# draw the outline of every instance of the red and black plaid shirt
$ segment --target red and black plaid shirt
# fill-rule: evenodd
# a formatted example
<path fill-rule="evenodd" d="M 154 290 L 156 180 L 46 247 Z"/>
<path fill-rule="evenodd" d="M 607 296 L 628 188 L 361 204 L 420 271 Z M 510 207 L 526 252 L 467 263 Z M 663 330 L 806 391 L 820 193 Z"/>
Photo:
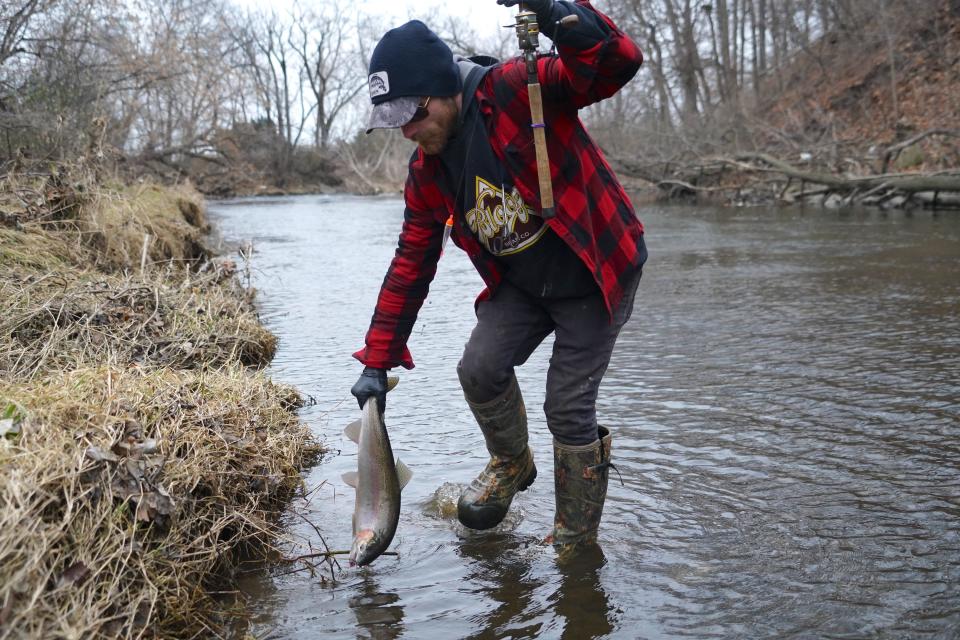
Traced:
<path fill-rule="evenodd" d="M 600 151 L 578 119 L 578 109 L 613 95 L 634 76 L 643 59 L 638 46 L 586 0 L 577 0 L 578 8 L 596 13 L 608 28 L 606 37 L 589 48 L 578 51 L 558 44 L 558 56 L 542 56 L 537 64 L 542 88 L 556 215 L 547 223 L 574 250 L 598 282 L 610 311 L 624 295 L 623 287 L 639 265 L 638 242 L 644 231 L 629 200 Z M 487 299 L 502 281 L 502 271 L 494 257 L 484 250 L 465 222 L 463 212 L 455 211 L 456 194 L 450 190 L 438 157 L 416 152 L 411 159 L 405 190 L 405 216 L 395 256 L 386 274 L 363 348 L 353 356 L 366 365 L 379 368 L 414 367 L 407 341 L 437 268 L 446 219 L 454 212 L 453 242 L 469 256 L 487 286 L 477 301 Z M 494 153 L 509 171 L 522 198 L 534 211 L 539 209 L 539 191 L 524 59 L 515 57 L 490 69 L 474 95 L 484 119 Z"/>

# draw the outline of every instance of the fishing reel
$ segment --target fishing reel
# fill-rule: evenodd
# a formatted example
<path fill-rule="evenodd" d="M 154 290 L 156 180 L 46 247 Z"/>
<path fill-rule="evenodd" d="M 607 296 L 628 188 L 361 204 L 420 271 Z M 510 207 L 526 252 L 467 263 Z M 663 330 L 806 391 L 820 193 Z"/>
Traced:
<path fill-rule="evenodd" d="M 537 61 L 540 29 L 536 14 L 530 10 L 526 2 L 519 2 L 515 25 L 507 25 L 515 28 L 519 46 L 524 58 L 528 82 L 528 89 L 531 117 L 531 127 L 534 138 L 540 199 L 540 215 L 545 219 L 553 218 L 556 214 L 555 210 L 550 172 L 550 166 L 546 138 L 546 127 L 543 110 L 543 100 L 537 70 Z M 575 14 L 571 14 L 557 22 L 554 33 L 555 38 L 560 28 L 577 24 L 580 18 Z"/>
<path fill-rule="evenodd" d="M 526 3 L 521 2 L 518 6 L 518 11 L 514 25 L 503 25 L 507 28 L 514 28 L 518 42 L 518 47 L 523 54 L 529 70 L 531 63 L 535 63 L 536 56 L 539 49 L 539 39 L 540 29 L 536 14 L 529 9 Z M 574 13 L 563 18 L 557 22 L 557 28 L 571 27 L 579 23 L 579 17 Z"/>
<path fill-rule="evenodd" d="M 518 41 L 519 49 L 525 53 L 531 51 L 536 52 L 539 48 L 539 34 L 540 32 L 536 14 L 528 9 L 525 3 L 520 3 L 519 9 L 514 27 Z"/>

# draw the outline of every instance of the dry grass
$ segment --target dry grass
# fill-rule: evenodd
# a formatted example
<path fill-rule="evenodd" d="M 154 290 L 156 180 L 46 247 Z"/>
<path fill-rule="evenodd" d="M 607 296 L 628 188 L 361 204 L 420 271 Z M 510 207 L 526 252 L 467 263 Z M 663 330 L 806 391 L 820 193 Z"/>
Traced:
<path fill-rule="evenodd" d="M 301 483 L 300 468 L 319 453 L 319 447 L 293 412 L 300 400 L 295 391 L 272 384 L 259 370 L 273 355 L 276 340 L 259 325 L 248 293 L 235 281 L 232 263 L 206 261 L 202 200 L 189 189 L 166 190 L 155 186 L 100 188 L 88 172 L 75 168 L 52 175 L 10 178 L 0 181 L 0 293 L 6 305 L 0 326 L 0 638 L 208 637 L 222 621 L 206 587 L 231 570 L 239 552 L 270 544 L 274 513 Z"/>
<path fill-rule="evenodd" d="M 142 366 L 190 368 L 197 366 L 214 367 L 237 362 L 258 368 L 268 364 L 276 349 L 276 339 L 259 324 L 249 299 L 233 278 L 227 276 L 223 267 L 214 267 L 200 275 L 184 269 L 163 269 L 136 276 L 66 268 L 25 275 L 16 268 L 0 270 L 0 295 L 7 306 L 0 323 L 0 373 L 29 378 L 45 371 L 74 368 L 79 364 L 114 364 L 134 363 Z M 3 245 L 3 235 L 0 231 L 0 249 Z"/>

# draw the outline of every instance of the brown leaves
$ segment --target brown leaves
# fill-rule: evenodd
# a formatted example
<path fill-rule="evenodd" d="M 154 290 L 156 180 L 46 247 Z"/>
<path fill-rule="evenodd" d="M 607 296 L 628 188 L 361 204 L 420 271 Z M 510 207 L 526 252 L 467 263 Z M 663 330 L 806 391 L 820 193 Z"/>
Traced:
<path fill-rule="evenodd" d="M 85 452 L 85 458 L 104 464 L 104 470 L 112 474 L 110 488 L 114 498 L 123 501 L 130 500 L 135 506 L 135 517 L 137 521 L 148 522 L 155 520 L 159 516 L 169 516 L 175 511 L 175 503 L 169 494 L 157 479 L 166 461 L 165 457 L 155 454 L 158 450 L 158 440 L 151 438 L 144 438 L 141 425 L 133 420 L 127 420 L 124 437 L 114 443 L 108 452 L 97 446 L 90 446 Z"/>
<path fill-rule="evenodd" d="M 172 514 L 174 510 L 174 503 L 171 497 L 166 493 L 162 487 L 158 485 L 156 489 L 139 497 L 136 501 L 137 505 L 135 517 L 139 521 L 149 522 L 157 518 L 157 516 L 168 516 Z"/>
<path fill-rule="evenodd" d="M 90 568 L 82 562 L 78 561 L 69 566 L 58 579 L 57 583 L 57 587 L 69 585 L 81 584 L 91 573 Z"/>
<path fill-rule="evenodd" d="M 110 451 L 105 451 L 97 446 L 90 446 L 85 452 L 85 457 L 96 462 L 104 462 L 102 461 L 117 462 L 120 458 Z"/>

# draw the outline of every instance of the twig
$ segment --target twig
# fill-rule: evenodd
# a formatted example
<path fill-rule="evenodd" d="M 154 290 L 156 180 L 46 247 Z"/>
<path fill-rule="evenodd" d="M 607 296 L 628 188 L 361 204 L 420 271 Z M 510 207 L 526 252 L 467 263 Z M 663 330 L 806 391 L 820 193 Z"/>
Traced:
<path fill-rule="evenodd" d="M 309 503 L 309 498 L 316 492 L 327 484 L 329 483 L 325 478 L 321 483 L 303 495 L 302 499 L 305 503 Z"/>
<path fill-rule="evenodd" d="M 144 239 L 142 247 L 142 252 L 141 256 L 140 269 L 141 273 L 145 270 L 148 253 L 148 249 L 151 239 L 150 234 L 144 234 Z"/>
<path fill-rule="evenodd" d="M 350 553 L 350 550 L 334 550 L 336 551 L 321 552 L 301 555 L 291 558 L 281 558 L 278 562 L 291 563 L 296 562 L 301 560 L 321 557 L 326 558 L 337 555 L 345 555 Z M 396 552 L 385 551 L 379 555 L 388 556 L 397 556 L 400 555 Z"/>
<path fill-rule="evenodd" d="M 318 558 L 329 558 L 336 555 L 342 555 L 349 554 L 350 550 L 334 550 L 300 555 L 295 557 L 285 557 L 278 560 L 278 562 L 285 563 L 292 563 L 307 559 Z"/>
<path fill-rule="evenodd" d="M 318 527 L 307 518 L 304 514 L 298 512 L 294 512 L 299 516 L 309 525 L 313 528 L 328 554 L 330 553 L 330 549 Z M 329 555 L 327 559 L 331 574 L 331 580 L 335 580 L 333 565 L 336 564 L 338 570 L 342 570 L 342 568 L 333 556 L 334 555 Z"/>

